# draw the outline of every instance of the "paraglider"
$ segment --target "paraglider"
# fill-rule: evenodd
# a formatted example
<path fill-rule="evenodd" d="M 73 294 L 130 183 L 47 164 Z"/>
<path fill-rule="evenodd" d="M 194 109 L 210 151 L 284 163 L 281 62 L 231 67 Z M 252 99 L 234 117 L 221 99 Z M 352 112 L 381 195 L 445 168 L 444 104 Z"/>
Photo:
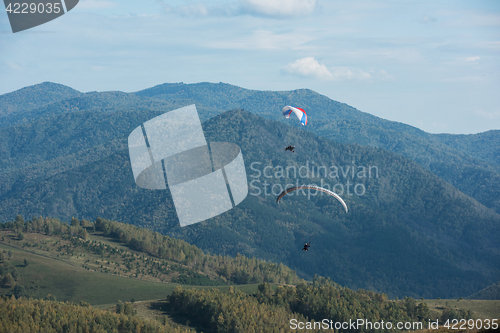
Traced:
<path fill-rule="evenodd" d="M 303 125 L 307 125 L 307 115 L 305 111 L 303 109 L 290 106 L 285 106 L 282 111 L 283 115 L 287 118 L 289 118 L 292 112 L 295 114 L 302 124 Z"/>
<path fill-rule="evenodd" d="M 304 249 L 303 247 L 302 251 L 308 251 L 308 249 L 310 246 L 310 242 L 306 243 L 305 242 Z"/>
<path fill-rule="evenodd" d="M 285 190 L 277 197 L 276 201 L 278 204 L 280 200 L 287 194 L 293 191 L 303 189 L 315 190 L 323 192 L 330 195 L 334 197 L 342 204 L 344 208 L 346 213 L 348 213 L 348 208 L 346 204 L 342 198 L 339 195 L 332 191 L 313 185 L 301 185 L 303 186 L 298 186 L 289 188 Z"/>
<path fill-rule="evenodd" d="M 290 145 L 284 149 L 286 150 L 284 151 L 290 151 L 294 152 L 294 148 L 296 147 Z"/>

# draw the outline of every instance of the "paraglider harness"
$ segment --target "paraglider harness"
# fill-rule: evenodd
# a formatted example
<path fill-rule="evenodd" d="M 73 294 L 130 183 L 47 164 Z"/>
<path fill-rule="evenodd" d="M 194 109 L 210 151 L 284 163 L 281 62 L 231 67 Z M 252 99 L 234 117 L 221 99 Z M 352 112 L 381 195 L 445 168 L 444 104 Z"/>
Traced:
<path fill-rule="evenodd" d="M 310 242 L 306 243 L 305 242 L 304 249 L 303 247 L 302 251 L 308 251 L 308 249 L 310 246 Z"/>

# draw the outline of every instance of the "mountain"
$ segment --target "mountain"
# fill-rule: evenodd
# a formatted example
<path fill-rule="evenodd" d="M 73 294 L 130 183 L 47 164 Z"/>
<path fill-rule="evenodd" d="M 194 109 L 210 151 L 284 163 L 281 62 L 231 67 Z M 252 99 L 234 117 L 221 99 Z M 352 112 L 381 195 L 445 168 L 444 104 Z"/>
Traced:
<path fill-rule="evenodd" d="M 321 120 L 319 126 L 313 131 L 317 134 L 338 142 L 353 143 L 383 148 L 410 158 L 425 168 L 486 206 L 500 213 L 500 168 L 492 160 L 480 159 L 472 154 L 468 154 L 439 141 L 437 136 L 428 138 L 412 135 L 406 132 L 400 132 L 390 129 L 384 129 L 376 125 L 368 124 L 355 120 L 339 120 L 325 121 Z M 475 154 L 479 156 L 480 147 L 485 147 L 480 154 L 487 156 L 490 152 L 492 156 L 500 153 L 499 146 L 489 145 L 476 145 Z M 497 137 L 500 141 L 500 131 L 492 131 L 492 137 Z M 466 147 L 462 147 L 465 152 Z"/>
<path fill-rule="evenodd" d="M 237 108 L 242 108 L 269 119 L 291 123 L 291 126 L 301 126 L 297 123 L 285 120 L 279 111 L 285 105 L 298 105 L 308 112 L 308 125 L 304 129 L 338 142 L 362 144 L 385 149 L 408 157 L 488 207 L 500 214 L 500 165 L 498 161 L 500 152 L 500 134 L 500 130 L 479 134 L 476 138 L 486 138 L 478 144 L 469 143 L 460 136 L 452 135 L 438 135 L 430 134 L 412 126 L 380 118 L 358 110 L 343 103 L 334 101 L 313 91 L 305 89 L 280 92 L 248 90 L 222 83 L 216 84 L 211 83 L 185 84 L 164 84 L 140 91 L 135 94 L 171 102 L 182 101 L 191 104 L 196 103 L 201 111 L 227 110 Z M 469 141 L 475 141 L 469 136 Z"/>
<path fill-rule="evenodd" d="M 294 122 L 283 119 L 279 111 L 283 105 L 291 104 L 303 106 L 309 114 L 309 123 L 304 129 L 338 142 L 361 144 L 385 149 L 408 157 L 486 206 L 500 214 L 500 130 L 495 130 L 473 135 L 430 134 L 409 125 L 382 119 L 330 99 L 313 91 L 305 89 L 280 92 L 249 90 L 223 83 L 216 84 L 210 83 L 187 84 L 179 83 L 160 85 L 131 94 L 119 92 L 92 92 L 84 94 L 65 86 L 46 82 L 0 96 L 0 127 L 27 124 L 36 119 L 50 118 L 57 115 L 82 111 L 95 111 L 109 113 L 120 111 L 145 110 L 162 112 L 191 104 L 196 104 L 202 120 L 206 120 L 228 109 L 242 108 L 269 119 L 285 122 L 292 126 L 301 126 Z M 3 139 L 3 156 L 18 155 L 10 144 L 7 148 L 4 134 Z"/>
<path fill-rule="evenodd" d="M 92 220 L 98 216 L 149 228 L 187 241 L 215 254 L 235 255 L 239 253 L 286 264 L 303 277 L 311 278 L 316 274 L 326 276 L 343 285 L 385 292 L 391 296 L 438 297 L 456 297 L 470 294 L 498 280 L 500 269 L 498 262 L 499 215 L 466 195 L 408 158 L 379 148 L 335 142 L 297 127 L 290 121 L 284 124 L 280 113 L 277 121 L 267 120 L 247 111 L 237 110 L 223 113 L 210 103 L 200 104 L 199 113 L 205 120 L 203 127 L 208 141 L 225 141 L 237 143 L 243 151 L 251 194 L 236 208 L 208 221 L 186 228 L 180 228 L 169 191 L 152 191 L 138 188 L 133 181 L 126 140 L 129 133 L 137 126 L 163 112 L 210 93 L 210 83 L 197 95 L 182 90 L 176 92 L 183 98 L 175 101 L 115 93 L 93 93 L 78 97 L 80 109 L 64 109 L 65 101 L 55 103 L 28 123 L 10 127 L 1 132 L 0 161 L 0 219 L 9 220 L 20 214 L 29 217 L 38 215 L 59 217 L 67 220 L 73 217 Z M 276 192 L 288 182 L 321 183 L 321 179 L 330 186 L 345 186 L 343 195 L 349 206 L 350 214 L 342 213 L 338 203 L 325 197 L 288 196 L 278 206 L 275 202 L 275 195 L 264 195 L 266 181 L 273 184 L 266 188 Z M 267 179 L 263 169 L 279 171 L 279 166 L 314 171 L 315 176 L 286 178 L 274 173 Z M 276 93 L 276 104 L 297 96 L 305 99 L 311 94 L 307 91 Z M 249 92 L 231 86 L 217 85 L 230 96 Z M 290 142 L 296 142 L 296 154 L 289 155 L 282 150 Z M 331 100 L 331 104 L 348 115 L 350 107 Z M 300 252 L 304 241 L 311 240 L 311 252 Z M 318 175 L 318 166 L 327 168 L 328 174 Z M 253 92 L 263 98 L 272 92 Z M 126 108 L 128 102 L 134 103 L 134 107 Z M 336 167 L 337 176 L 329 174 Z M 179 90 L 184 85 L 171 85 Z M 362 117 L 371 118 L 356 110 Z"/>
<path fill-rule="evenodd" d="M 498 282 L 479 291 L 468 297 L 467 298 L 467 299 L 476 300 L 500 300 L 500 282 Z"/>
<path fill-rule="evenodd" d="M 492 130 L 485 132 L 476 134 L 462 135 L 441 134 L 433 136 L 435 139 L 449 146 L 475 157 L 488 162 L 496 166 L 500 166 L 500 130 Z"/>
<path fill-rule="evenodd" d="M 67 86 L 49 82 L 46 82 L 32 86 L 26 87 L 22 89 L 9 93 L 0 96 L 0 127 L 4 127 L 12 125 L 16 123 L 28 120 L 31 118 L 30 111 L 39 108 L 74 97 L 84 95 L 80 92 Z"/>

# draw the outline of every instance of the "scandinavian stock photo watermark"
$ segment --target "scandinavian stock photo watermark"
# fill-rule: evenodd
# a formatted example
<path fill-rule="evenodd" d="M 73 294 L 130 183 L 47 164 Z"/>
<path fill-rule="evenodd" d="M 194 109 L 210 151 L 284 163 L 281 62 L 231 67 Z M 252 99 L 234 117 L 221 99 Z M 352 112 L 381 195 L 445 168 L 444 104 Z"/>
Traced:
<path fill-rule="evenodd" d="M 57 18 L 67 13 L 71 10 L 78 4 L 79 0 L 4 0 L 4 3 L 13 34 L 14 33 L 22 31 L 44 24 Z"/>
<path fill-rule="evenodd" d="M 374 165 L 356 165 L 353 160 L 352 165 L 320 165 L 314 162 L 307 161 L 304 165 L 290 165 L 284 166 L 278 165 L 264 164 L 261 162 L 253 162 L 250 166 L 251 173 L 248 174 L 249 180 L 249 194 L 255 196 L 277 196 L 285 190 L 291 187 L 303 185 L 315 185 L 335 192 L 340 195 L 353 195 L 362 196 L 366 194 L 368 180 L 379 177 L 379 168 Z M 294 192 L 298 195 L 307 195 L 308 199 L 319 194 L 324 194 L 321 191 L 304 189 Z"/>
<path fill-rule="evenodd" d="M 291 319 L 289 327 L 292 330 L 317 329 L 315 330 L 336 330 L 340 332 L 360 330 L 384 330 L 392 331 L 396 330 L 401 331 L 413 331 L 426 329 L 429 330 L 437 330 L 445 328 L 449 330 L 478 330 L 482 329 L 489 330 L 498 330 L 499 326 L 498 319 L 449 319 L 444 322 L 438 319 L 434 321 L 429 319 L 427 323 L 419 321 L 395 322 L 380 320 L 382 321 L 372 321 L 359 318 L 341 322 L 328 319 L 324 319 L 320 321 L 303 322 L 296 319 Z"/>

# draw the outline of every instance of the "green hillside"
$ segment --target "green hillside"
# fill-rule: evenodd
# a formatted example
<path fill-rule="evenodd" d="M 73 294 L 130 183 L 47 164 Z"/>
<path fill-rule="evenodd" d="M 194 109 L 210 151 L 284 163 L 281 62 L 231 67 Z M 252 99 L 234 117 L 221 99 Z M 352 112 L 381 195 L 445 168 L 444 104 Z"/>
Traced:
<path fill-rule="evenodd" d="M 499 216 L 408 159 L 381 149 L 336 143 L 281 123 L 265 120 L 248 112 L 235 110 L 216 117 L 202 124 L 208 141 L 227 141 L 236 143 L 242 148 L 251 193 L 260 195 L 250 195 L 236 208 L 208 221 L 186 228 L 180 229 L 169 191 L 151 191 L 138 188 L 133 181 L 126 144 L 126 134 L 113 141 L 107 141 L 129 131 L 155 114 L 154 112 L 102 113 L 81 111 L 58 117 L 59 122 L 42 119 L 46 123 L 35 131 L 26 130 L 26 135 L 52 130 L 48 138 L 62 138 L 53 142 L 39 138 L 39 145 L 19 144 L 20 161 L 29 161 L 28 156 L 48 160 L 17 169 L 15 159 L 4 159 L 5 163 L 13 163 L 9 174 L 4 174 L 9 185 L 1 197 L 0 214 L 6 219 L 13 219 L 12 212 L 17 211 L 26 216 L 55 216 L 68 220 L 73 216 L 91 221 L 100 216 L 152 229 L 187 241 L 213 253 L 234 256 L 238 253 L 288 265 L 302 277 L 310 279 L 316 274 L 326 276 L 345 286 L 387 292 L 390 296 L 437 297 L 464 297 L 498 280 L 498 254 Z M 279 205 L 275 205 L 275 195 L 264 195 L 265 181 L 282 186 L 290 182 L 325 183 L 343 186 L 350 213 L 344 215 L 336 202 L 321 196 L 310 198 L 290 196 Z M 273 173 L 269 179 L 263 175 L 264 168 L 290 167 L 312 169 L 313 165 L 339 168 L 338 177 L 312 175 L 300 180 L 300 176 L 286 178 Z M 295 155 L 285 154 L 283 147 L 292 140 L 298 143 Z M 312 241 L 312 251 L 306 255 L 300 250 L 304 241 Z M 361 196 L 353 194 L 354 184 L 365 191 Z M 356 173 L 364 168 L 372 171 L 373 175 Z M 44 152 L 65 157 L 40 156 Z M 57 166 L 61 172 L 47 173 Z M 81 154 L 82 149 L 89 149 L 93 153 Z M 347 182 L 351 183 L 350 194 L 347 193 Z M 68 129 L 62 126 L 69 123 L 73 126 Z M 355 174 L 344 172 L 355 169 Z"/>
<path fill-rule="evenodd" d="M 312 284 L 294 281 L 294 285 L 273 286 L 269 284 L 208 287 L 179 286 L 166 281 L 178 276 L 181 270 L 190 275 L 197 271 L 206 276 L 232 279 L 239 275 L 238 271 L 255 272 L 257 266 L 263 273 L 268 267 L 265 280 L 278 281 L 290 270 L 286 267 L 242 257 L 236 258 L 211 256 L 184 242 L 121 223 L 98 219 L 94 222 L 73 219 L 70 226 L 50 218 L 23 221 L 19 216 L 15 222 L 2 223 L 0 231 L 0 284 L 0 330 L 5 331 L 16 330 L 27 331 L 42 327 L 47 331 L 62 332 L 95 332 L 116 330 L 120 332 L 187 332 L 192 330 L 207 332 L 235 332 L 280 331 L 302 323 L 313 328 L 306 332 L 319 332 L 326 328 L 323 318 L 329 318 L 328 324 L 347 321 L 353 318 L 361 318 L 373 322 L 417 322 L 415 329 L 426 327 L 429 320 L 491 318 L 497 314 L 487 303 L 473 305 L 468 301 L 419 301 L 406 297 L 402 300 L 390 301 L 386 295 L 363 290 L 354 291 L 334 283 L 328 278 L 314 277 Z M 100 306 L 108 311 L 95 309 L 90 304 L 111 304 Z M 365 329 L 353 331 L 373 332 L 377 330 Z M 129 297 L 132 303 L 120 301 Z M 55 298 L 71 302 L 55 302 Z M 143 302 L 148 297 L 156 300 Z M 6 276 L 12 280 L 6 284 Z M 470 312 L 470 308 L 481 312 Z M 170 273 L 162 272 L 165 267 Z"/>
<path fill-rule="evenodd" d="M 56 300 L 78 303 L 82 301 L 91 304 L 101 304 L 114 303 L 120 300 L 128 301 L 132 299 L 139 300 L 147 300 L 156 298 L 160 295 L 169 295 L 174 289 L 176 285 L 116 276 L 88 270 L 80 266 L 75 266 L 57 258 L 49 258 L 0 244 L 0 251 L 13 252 L 13 259 L 9 262 L 16 268 L 17 278 L 15 286 L 20 286 L 15 290 L 3 287 L 0 291 L 3 295 L 8 295 L 13 293 L 19 297 L 30 297 L 42 299 L 51 294 Z M 28 262 L 28 266 L 24 267 L 24 259 Z"/>
<path fill-rule="evenodd" d="M 73 219 L 71 227 L 52 218 L 35 218 L 25 223 L 19 216 L 15 222 L 0 223 L 0 260 L 3 264 L 0 276 L 4 289 L 0 289 L 0 294 L 12 292 L 17 296 L 30 296 L 41 299 L 48 294 L 54 295 L 57 299 L 76 302 L 83 301 L 93 304 L 108 304 L 123 299 L 147 300 L 170 294 L 177 283 L 206 286 L 227 286 L 231 284 L 246 284 L 245 290 L 255 292 L 256 284 L 252 288 L 252 283 L 270 282 L 275 283 L 297 283 L 299 280 L 294 272 L 284 266 L 238 256 L 234 258 L 207 255 L 199 249 L 182 241 L 147 230 L 116 222 L 108 221 L 98 218 L 95 223 Z"/>

